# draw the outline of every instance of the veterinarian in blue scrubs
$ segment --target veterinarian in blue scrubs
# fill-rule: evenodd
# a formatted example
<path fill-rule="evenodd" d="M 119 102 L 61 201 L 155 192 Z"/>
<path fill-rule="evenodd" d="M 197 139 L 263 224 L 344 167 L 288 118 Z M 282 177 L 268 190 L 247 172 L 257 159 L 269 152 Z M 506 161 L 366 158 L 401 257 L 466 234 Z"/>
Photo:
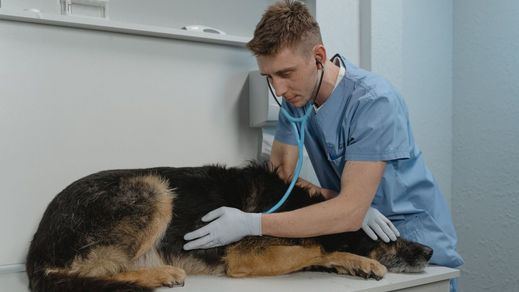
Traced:
<path fill-rule="evenodd" d="M 305 146 L 321 186 L 317 187 L 301 179 L 298 184 L 323 193 L 329 199 L 324 202 L 289 212 L 269 214 L 254 214 L 227 207 L 216 209 L 202 219 L 210 224 L 185 235 L 185 249 L 206 248 L 228 244 L 249 235 L 265 235 L 283 237 L 308 237 L 362 229 L 373 238 L 380 237 L 384 240 L 395 240 L 398 233 L 405 238 L 425 244 L 434 249 L 430 263 L 456 268 L 464 263 L 456 249 L 457 238 L 449 210 L 443 195 L 424 161 L 423 154 L 415 143 L 410 124 L 407 108 L 403 99 L 388 81 L 377 75 L 357 67 L 340 56 L 329 61 L 322 43 L 318 25 L 303 4 L 288 1 L 275 4 L 269 8 L 256 28 L 253 39 L 247 45 L 255 55 L 261 72 L 266 76 L 274 88 L 276 95 L 284 97 L 282 105 L 293 117 L 303 117 L 306 103 L 314 103 L 306 130 Z M 270 161 L 280 168 L 280 176 L 289 179 L 297 162 L 296 134 L 287 119 L 280 114 Z M 323 73 L 322 87 L 315 85 Z M 451 281 L 451 291 L 456 291 L 456 281 Z"/>

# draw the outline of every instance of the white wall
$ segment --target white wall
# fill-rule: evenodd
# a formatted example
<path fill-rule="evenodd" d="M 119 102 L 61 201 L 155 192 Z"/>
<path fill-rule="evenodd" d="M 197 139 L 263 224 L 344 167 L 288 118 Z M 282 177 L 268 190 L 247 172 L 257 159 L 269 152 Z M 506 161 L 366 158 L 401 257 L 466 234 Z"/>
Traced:
<path fill-rule="evenodd" d="M 403 96 L 409 108 L 411 123 L 417 144 L 422 149 L 427 164 L 438 182 L 449 203 L 451 199 L 452 148 L 452 0 L 429 1 L 425 0 L 362 0 L 361 5 L 361 65 L 385 77 L 393 83 Z"/>
<path fill-rule="evenodd" d="M 517 274 L 519 267 L 518 243 L 519 239 L 519 129 L 518 125 L 519 115 L 519 2 L 515 0 L 486 1 L 482 0 L 455 0 L 454 5 L 454 61 L 454 152 L 453 195 L 454 217 L 459 235 L 460 251 L 465 258 L 460 285 L 463 291 L 518 291 L 519 281 Z"/>
<path fill-rule="evenodd" d="M 403 0 L 403 48 L 402 52 L 403 76 L 402 94 L 406 98 L 409 109 L 416 140 L 423 152 L 427 164 L 436 178 L 450 205 L 453 196 L 452 189 L 452 152 L 453 78 L 453 7 L 452 0 Z"/>
<path fill-rule="evenodd" d="M 355 64 L 359 65 L 360 52 L 359 37 L 360 33 L 359 28 L 359 0 L 328 0 L 324 1 L 316 1 L 315 16 L 319 23 L 324 44 L 329 58 L 338 53 L 345 56 L 349 61 Z"/>
<path fill-rule="evenodd" d="M 167 27 L 178 28 L 192 24 L 202 24 L 212 26 L 223 30 L 228 34 L 242 36 L 250 36 L 264 9 L 276 0 L 221 0 L 215 1 L 209 0 L 110 0 L 108 4 L 108 18 L 113 21 L 134 23 Z M 35 8 L 46 14 L 61 14 L 60 0 L 1 0 L 3 8 L 11 10 L 21 10 L 31 8 Z"/>
<path fill-rule="evenodd" d="M 234 165 L 255 157 L 257 144 L 257 131 L 248 127 L 247 73 L 256 67 L 254 58 L 243 48 L 117 34 L 13 22 L 1 21 L 0 26 L 0 158 L 0 178 L 2 189 L 0 196 L 0 229 L 3 233 L 0 251 L 0 264 L 23 263 L 26 248 L 46 205 L 54 195 L 75 179 L 101 169 L 147 167 L 160 165 L 179 166 L 218 162 Z"/>

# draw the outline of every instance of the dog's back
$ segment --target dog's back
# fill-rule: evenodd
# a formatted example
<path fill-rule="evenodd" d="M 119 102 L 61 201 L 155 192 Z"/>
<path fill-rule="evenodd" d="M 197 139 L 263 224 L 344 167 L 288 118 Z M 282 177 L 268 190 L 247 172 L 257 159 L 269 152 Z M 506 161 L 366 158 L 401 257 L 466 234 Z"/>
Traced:
<path fill-rule="evenodd" d="M 229 263 L 233 261 L 232 256 L 271 246 L 291 246 L 316 247 L 324 252 L 347 251 L 368 256 L 381 246 L 388 252 L 398 253 L 397 244 L 389 245 L 371 241 L 361 232 L 308 239 L 279 239 L 264 237 L 251 237 L 233 246 L 187 251 L 182 250 L 183 235 L 205 224 L 200 219 L 205 213 L 222 206 L 238 208 L 247 212 L 263 212 L 276 203 L 283 194 L 287 186 L 267 165 L 253 163 L 243 168 L 227 168 L 219 165 L 190 168 L 161 168 L 105 171 L 88 176 L 73 183 L 56 196 L 47 208 L 29 249 L 26 265 L 32 291 L 145 291 L 154 287 L 171 286 L 183 283 L 186 273 L 225 274 L 237 276 L 244 275 L 241 267 Z M 325 200 L 320 196 L 311 196 L 303 189 L 296 187 L 289 199 L 279 211 L 292 210 Z M 229 270 L 232 266 L 235 272 Z"/>
<path fill-rule="evenodd" d="M 56 196 L 49 204 L 31 243 L 26 266 L 31 288 L 35 291 L 67 291 L 80 289 L 113 291 L 119 284 L 123 290 L 129 287 L 140 287 L 139 283 L 128 282 L 104 276 L 132 269 L 145 264 L 160 265 L 166 262 L 173 262 L 192 273 L 223 273 L 222 261 L 226 249 L 222 247 L 188 252 L 182 249 L 184 234 L 204 225 L 200 218 L 211 210 L 224 205 L 250 211 L 259 211 L 260 194 L 265 194 L 265 188 L 278 189 L 283 183 L 262 165 L 251 165 L 245 169 L 227 168 L 219 165 L 189 168 L 161 168 L 105 171 L 90 175 L 71 184 Z M 252 189 L 257 186 L 262 189 Z"/>

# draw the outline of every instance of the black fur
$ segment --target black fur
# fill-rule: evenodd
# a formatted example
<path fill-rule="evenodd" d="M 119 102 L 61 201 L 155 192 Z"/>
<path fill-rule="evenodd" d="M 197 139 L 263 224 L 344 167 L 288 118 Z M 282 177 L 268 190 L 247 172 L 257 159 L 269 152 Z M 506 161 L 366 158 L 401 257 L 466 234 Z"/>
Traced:
<path fill-rule="evenodd" d="M 187 251 L 182 249 L 185 234 L 206 224 L 199 219 L 211 210 L 224 206 L 238 208 L 248 212 L 264 212 L 276 203 L 284 193 L 288 185 L 277 176 L 266 164 L 251 163 L 243 168 L 230 168 L 218 165 L 176 168 L 166 167 L 143 169 L 103 171 L 83 178 L 71 184 L 56 196 L 50 203 L 32 240 L 27 259 L 26 267 L 32 291 L 148 291 L 133 284 L 74 277 L 55 279 L 45 275 L 45 270 L 50 267 L 66 267 L 71 264 L 75 257 L 85 257 L 94 246 L 121 245 L 130 255 L 137 248 L 129 241 L 112 232 L 115 225 L 122 220 L 130 218 L 136 229 L 142 228 L 153 211 L 150 206 L 154 198 L 145 189 L 128 186 L 121 183 L 124 179 L 144 175 L 156 175 L 167 180 L 176 195 L 173 205 L 173 217 L 158 248 L 161 255 L 166 260 L 179 255 L 189 255 L 213 266 L 222 265 L 226 247 Z M 344 251 L 366 256 L 376 248 L 391 248 L 391 244 L 387 245 L 380 241 L 373 241 L 362 231 L 316 237 L 312 239 L 319 243 L 325 251 Z M 323 196 L 311 197 L 306 190 L 296 186 L 289 198 L 277 212 L 296 209 L 323 201 Z M 399 244 L 406 248 L 411 245 L 417 249 L 402 255 L 397 255 L 402 266 L 412 266 L 425 265 L 430 256 L 422 246 L 399 239 Z M 299 244 L 302 239 L 286 239 L 287 244 Z M 393 260 L 395 256 L 388 258 Z"/>

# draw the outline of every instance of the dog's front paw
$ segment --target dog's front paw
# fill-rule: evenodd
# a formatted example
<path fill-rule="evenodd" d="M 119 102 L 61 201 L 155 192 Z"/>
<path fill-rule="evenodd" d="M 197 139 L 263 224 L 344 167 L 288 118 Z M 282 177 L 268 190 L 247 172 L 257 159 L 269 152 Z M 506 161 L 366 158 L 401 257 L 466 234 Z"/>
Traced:
<path fill-rule="evenodd" d="M 370 260 L 362 263 L 359 268 L 354 271 L 355 274 L 366 279 L 371 278 L 378 280 L 382 279 L 386 273 L 387 272 L 387 268 L 376 260 Z"/>
<path fill-rule="evenodd" d="M 332 267 L 336 269 L 339 274 L 349 274 L 349 275 L 362 277 L 367 279 L 372 278 L 378 280 L 383 278 L 387 271 L 386 267 L 376 260 L 361 256 L 349 253 L 341 252 L 336 252 L 329 254 L 326 258 L 330 263 Z"/>
<path fill-rule="evenodd" d="M 186 272 L 183 269 L 171 266 L 165 266 L 160 269 L 160 273 L 157 276 L 157 286 L 170 287 L 176 287 L 180 286 L 183 287 L 186 276 Z"/>
<path fill-rule="evenodd" d="M 359 261 L 349 262 L 343 265 L 335 265 L 334 267 L 339 274 L 346 274 L 361 277 L 366 279 L 370 279 L 370 278 L 374 279 L 379 280 L 383 278 L 387 271 L 386 267 L 377 261 L 370 259 L 364 258 Z"/>

